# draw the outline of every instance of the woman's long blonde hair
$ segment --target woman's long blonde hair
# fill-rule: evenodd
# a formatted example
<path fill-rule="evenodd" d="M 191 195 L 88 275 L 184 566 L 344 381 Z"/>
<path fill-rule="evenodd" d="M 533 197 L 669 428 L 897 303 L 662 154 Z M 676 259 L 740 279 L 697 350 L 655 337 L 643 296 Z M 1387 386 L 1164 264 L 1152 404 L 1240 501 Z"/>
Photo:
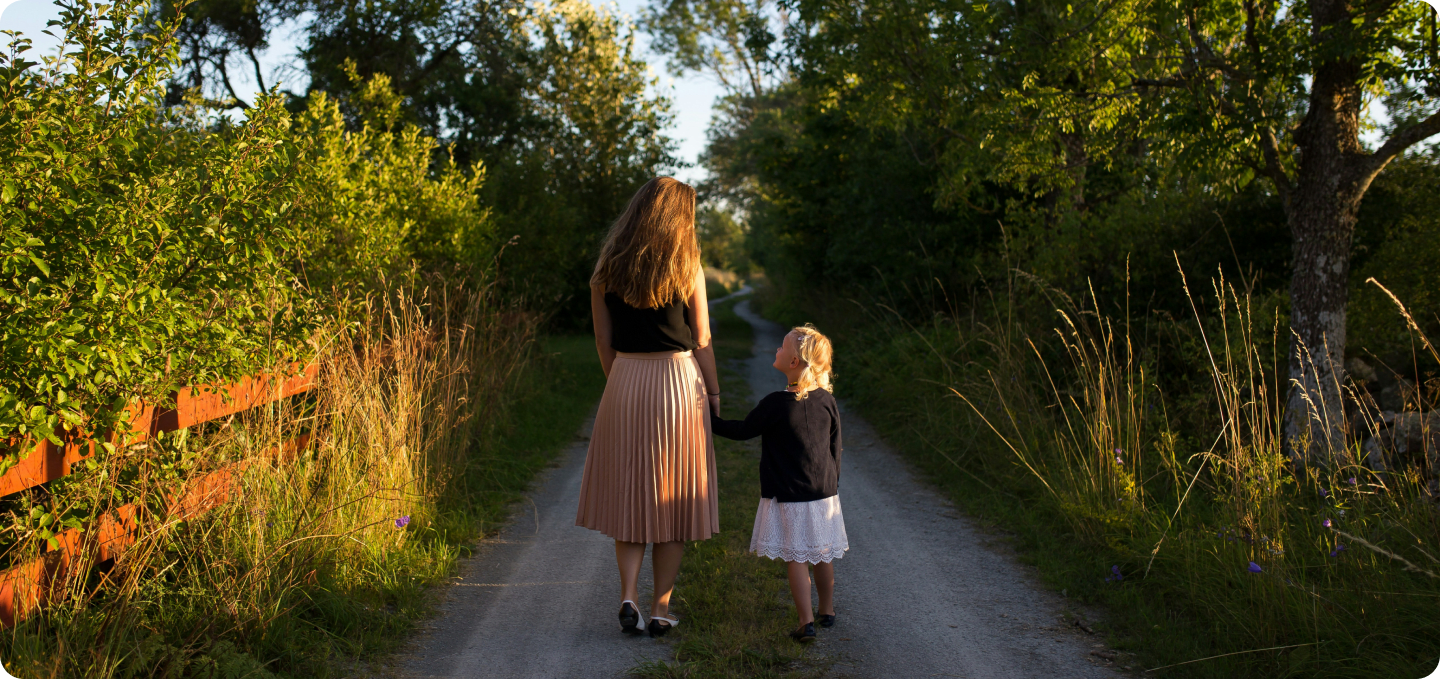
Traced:
<path fill-rule="evenodd" d="M 802 400 L 808 396 L 809 391 L 817 388 L 832 392 L 832 360 L 833 356 L 831 340 L 808 323 L 790 330 L 796 338 L 799 358 L 807 364 L 797 382 L 796 400 Z"/>
<path fill-rule="evenodd" d="M 661 307 L 692 295 L 700 262 L 700 253 L 694 227 L 696 191 L 689 185 L 668 177 L 651 179 L 633 197 L 624 212 L 611 227 L 601 249 L 591 282 L 617 295 L 632 307 L 645 309 Z"/>

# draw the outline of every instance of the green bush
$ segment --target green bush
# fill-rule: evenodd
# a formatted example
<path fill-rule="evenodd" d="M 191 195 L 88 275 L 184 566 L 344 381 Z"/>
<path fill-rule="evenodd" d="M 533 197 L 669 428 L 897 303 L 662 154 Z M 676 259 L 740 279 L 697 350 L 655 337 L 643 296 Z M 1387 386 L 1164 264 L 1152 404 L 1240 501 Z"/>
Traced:
<path fill-rule="evenodd" d="M 105 428 L 132 397 L 159 398 L 182 384 L 226 381 L 287 356 L 307 337 L 314 313 L 289 267 L 305 226 L 292 218 L 300 189 L 288 116 L 276 99 L 261 99 L 242 123 L 205 125 L 193 109 L 166 111 L 161 103 L 175 48 L 168 35 L 141 40 L 142 1 L 128 0 L 105 6 L 79 0 L 62 3 L 63 55 L 40 64 L 24 59 L 30 40 L 16 38 L 0 61 L 0 225 L 4 256 L 0 260 L 0 439 L 19 437 L 25 447 L 66 427 Z"/>
<path fill-rule="evenodd" d="M 493 225 L 478 198 L 483 168 L 431 163 L 437 143 L 412 125 L 400 125 L 400 100 L 383 75 L 356 84 L 354 125 L 343 116 L 338 101 L 317 92 L 301 114 L 290 116 L 277 98 L 261 97 L 240 122 L 210 118 L 197 106 L 164 108 L 165 83 L 175 62 L 174 23 L 142 38 L 144 3 L 129 1 L 106 7 L 78 0 L 64 6 L 61 22 L 66 31 L 62 57 L 40 64 L 24 59 L 30 40 L 12 36 L 11 53 L 0 58 L 0 149 L 4 254 L 0 272 L 0 441 L 15 437 L 18 451 L 69 426 L 105 430 L 133 398 L 161 401 L 182 384 L 222 382 L 308 354 L 304 344 L 323 312 L 339 303 L 330 291 L 364 291 L 417 267 L 473 275 L 494 253 Z"/>
<path fill-rule="evenodd" d="M 473 263 L 494 260 L 494 226 L 481 202 L 482 167 L 432 162 L 438 144 L 413 125 L 399 123 L 400 100 L 383 75 L 356 84 L 348 120 L 338 101 L 316 92 L 301 113 L 290 114 L 277 97 L 261 97 L 240 122 L 210 115 L 198 105 L 164 107 L 165 83 L 175 62 L 173 23 L 147 35 L 142 1 L 104 6 L 78 0 L 64 6 L 62 56 L 37 63 L 24 59 L 30 41 L 12 35 L 11 51 L 0 57 L 0 220 L 4 254 L 0 263 L 0 474 L 11 468 L 41 440 L 103 435 L 117 428 L 131 402 L 165 405 L 182 385 L 218 384 L 316 356 L 319 328 L 349 317 L 350 304 L 387 286 L 408 285 L 417 273 L 439 273 L 474 282 L 489 273 Z M 40 499 L 14 496 L 0 500 L 15 529 L 0 538 L 5 560 L 30 558 L 38 547 L 31 538 L 53 541 L 57 525 L 80 526 L 109 500 L 56 500 L 94 481 L 88 471 L 54 482 Z M 86 464 L 103 469 L 108 451 Z"/>

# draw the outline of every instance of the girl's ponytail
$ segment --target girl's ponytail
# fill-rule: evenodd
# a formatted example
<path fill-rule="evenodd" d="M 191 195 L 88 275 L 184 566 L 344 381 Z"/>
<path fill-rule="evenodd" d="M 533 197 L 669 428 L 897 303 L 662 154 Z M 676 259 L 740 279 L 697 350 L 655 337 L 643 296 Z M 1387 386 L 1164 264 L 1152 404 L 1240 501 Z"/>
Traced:
<path fill-rule="evenodd" d="M 817 388 L 832 392 L 832 348 L 830 339 L 808 324 L 791 329 L 797 340 L 799 358 L 805 362 L 806 366 L 797 383 L 796 400 L 802 400 L 807 397 L 809 391 Z"/>

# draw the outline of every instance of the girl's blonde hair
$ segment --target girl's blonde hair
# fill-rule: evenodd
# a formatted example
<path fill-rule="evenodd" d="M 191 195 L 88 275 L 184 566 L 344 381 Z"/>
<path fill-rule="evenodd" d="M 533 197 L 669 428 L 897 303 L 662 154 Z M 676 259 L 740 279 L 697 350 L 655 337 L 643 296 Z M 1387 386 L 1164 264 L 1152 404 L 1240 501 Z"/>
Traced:
<path fill-rule="evenodd" d="M 797 383 L 796 401 L 807 397 L 809 391 L 817 388 L 832 392 L 832 360 L 833 356 L 831 340 L 808 323 L 802 326 L 795 327 L 789 332 L 796 337 L 799 358 L 805 362 L 806 366 Z"/>
<path fill-rule="evenodd" d="M 591 283 L 617 295 L 630 306 L 643 309 L 658 308 L 692 295 L 700 262 L 700 254 L 694 222 L 696 192 L 691 186 L 669 177 L 651 179 L 634 195 L 623 213 L 611 227 L 601 248 Z"/>

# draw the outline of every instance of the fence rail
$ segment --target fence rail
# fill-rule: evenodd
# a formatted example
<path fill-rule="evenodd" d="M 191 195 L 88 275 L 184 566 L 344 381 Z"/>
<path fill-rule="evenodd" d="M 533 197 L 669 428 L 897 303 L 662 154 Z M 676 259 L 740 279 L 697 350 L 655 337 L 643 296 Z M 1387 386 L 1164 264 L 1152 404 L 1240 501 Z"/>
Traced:
<path fill-rule="evenodd" d="M 128 504 L 106 514 L 84 531 L 71 529 L 56 535 L 57 547 L 48 549 L 42 556 L 0 572 L 0 623 L 8 628 L 48 602 L 78 566 L 87 562 L 83 557 L 94 554 L 93 564 L 110 560 L 134 542 L 141 506 Z M 176 392 L 173 409 L 136 404 L 129 407 L 128 432 L 123 442 L 110 435 L 111 444 L 133 445 L 161 433 L 184 429 L 309 391 L 315 386 L 319 365 L 315 362 L 302 367 L 296 364 L 287 373 L 251 375 L 231 384 L 188 387 Z M 292 438 L 261 456 L 233 463 L 190 482 L 167 497 L 167 513 L 172 520 L 191 518 L 228 501 L 231 490 L 245 468 L 267 456 L 287 461 L 310 443 L 311 434 Z M 45 440 L 0 478 L 0 498 L 69 475 L 71 466 L 93 455 L 97 441 L 81 432 L 71 432 L 59 445 Z"/>

